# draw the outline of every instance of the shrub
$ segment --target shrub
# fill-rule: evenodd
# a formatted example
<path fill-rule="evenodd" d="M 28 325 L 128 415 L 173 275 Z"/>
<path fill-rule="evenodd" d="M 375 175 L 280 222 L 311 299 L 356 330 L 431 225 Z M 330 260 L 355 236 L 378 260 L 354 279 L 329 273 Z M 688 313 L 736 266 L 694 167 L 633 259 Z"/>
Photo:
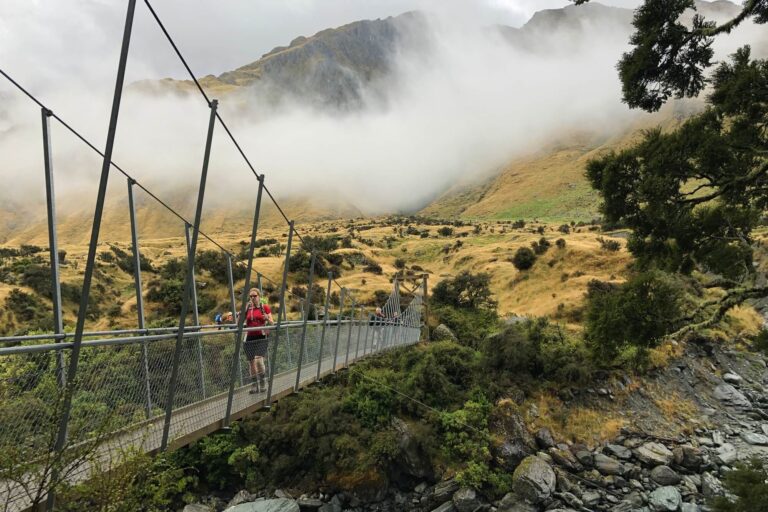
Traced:
<path fill-rule="evenodd" d="M 610 239 L 605 239 L 602 237 L 598 237 L 597 239 L 602 249 L 611 252 L 615 252 L 620 250 L 621 246 L 620 242 Z"/>
<path fill-rule="evenodd" d="M 539 240 L 531 243 L 532 248 L 536 255 L 541 255 L 547 252 L 547 250 L 551 247 L 551 243 L 543 237 Z"/>
<path fill-rule="evenodd" d="M 512 224 L 512 228 L 517 229 L 521 229 L 525 227 L 526 223 L 524 220 L 520 219 L 521 220 L 514 221 Z"/>
<path fill-rule="evenodd" d="M 536 256 L 534 252 L 530 249 L 526 247 L 520 247 L 516 252 L 511 260 L 513 264 L 518 270 L 522 271 L 530 269 L 534 264 L 536 260 Z"/>
<path fill-rule="evenodd" d="M 558 249 L 562 249 L 566 247 L 566 243 L 565 239 L 561 238 L 560 238 L 556 240 L 556 246 Z"/>
<path fill-rule="evenodd" d="M 768 329 L 764 328 L 756 335 L 753 341 L 753 348 L 757 351 L 759 351 L 768 356 Z"/>
<path fill-rule="evenodd" d="M 363 269 L 364 272 L 367 272 L 372 273 L 377 275 L 381 275 L 383 272 L 382 268 L 377 262 L 370 260 L 369 260 Z"/>
<path fill-rule="evenodd" d="M 205 250 L 198 253 L 196 257 L 196 267 L 202 270 L 208 271 L 213 279 L 222 284 L 226 284 L 229 282 L 227 257 L 223 252 L 214 250 Z M 246 267 L 241 264 L 233 262 L 232 267 L 233 279 L 235 282 L 245 278 L 246 271 Z"/>
<path fill-rule="evenodd" d="M 738 464 L 736 469 L 726 473 L 724 477 L 725 486 L 734 499 L 723 497 L 715 497 L 712 504 L 715 512 L 768 512 L 768 470 L 760 460 L 755 459 L 746 464 Z"/>
<path fill-rule="evenodd" d="M 587 295 L 585 336 L 595 360 L 603 364 L 611 364 L 621 350 L 628 347 L 633 347 L 639 350 L 639 355 L 643 356 L 648 348 L 656 346 L 662 337 L 672 331 L 680 321 L 682 296 L 681 287 L 669 276 L 658 271 L 650 271 L 634 275 L 626 284 L 618 286 L 591 281 Z"/>
<path fill-rule="evenodd" d="M 401 258 L 397 258 L 394 263 L 395 268 L 396 268 L 400 270 L 405 269 L 406 265 L 406 261 L 405 260 Z"/>
<path fill-rule="evenodd" d="M 437 232 L 440 236 L 447 237 L 452 236 L 454 232 L 453 228 L 447 226 L 443 226 L 437 230 Z"/>
<path fill-rule="evenodd" d="M 463 271 L 456 277 L 452 279 L 446 279 L 437 284 L 434 288 L 432 298 L 434 302 L 459 308 L 466 307 L 472 309 L 486 309 L 495 310 L 497 303 L 491 298 L 492 294 L 490 290 L 490 275 L 486 273 L 472 274 L 468 271 Z"/>
<path fill-rule="evenodd" d="M 563 224 L 558 227 L 558 231 L 564 234 L 570 234 L 571 229 L 569 225 L 567 224 Z"/>

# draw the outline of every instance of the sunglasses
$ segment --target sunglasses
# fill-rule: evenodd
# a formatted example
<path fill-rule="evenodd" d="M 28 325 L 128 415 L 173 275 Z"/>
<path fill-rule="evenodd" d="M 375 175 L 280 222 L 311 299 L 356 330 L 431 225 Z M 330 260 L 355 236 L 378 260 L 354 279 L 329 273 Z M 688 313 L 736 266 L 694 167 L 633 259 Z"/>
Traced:
<path fill-rule="evenodd" d="M 259 295 L 250 295 L 250 298 L 255 298 L 259 297 Z"/>

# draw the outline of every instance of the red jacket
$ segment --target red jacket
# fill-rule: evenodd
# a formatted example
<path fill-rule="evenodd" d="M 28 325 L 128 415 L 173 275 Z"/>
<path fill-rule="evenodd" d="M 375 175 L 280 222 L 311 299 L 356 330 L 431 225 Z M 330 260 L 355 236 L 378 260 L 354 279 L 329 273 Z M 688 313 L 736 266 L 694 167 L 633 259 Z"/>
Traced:
<path fill-rule="evenodd" d="M 260 327 L 266 325 L 268 319 L 267 316 L 271 314 L 271 310 L 269 306 L 265 304 L 263 304 L 258 307 L 253 307 L 251 304 L 246 314 L 245 323 L 246 327 L 250 328 L 253 327 Z M 267 331 L 261 330 L 257 330 L 253 331 L 248 331 L 247 335 L 248 337 L 263 336 L 267 336 Z"/>

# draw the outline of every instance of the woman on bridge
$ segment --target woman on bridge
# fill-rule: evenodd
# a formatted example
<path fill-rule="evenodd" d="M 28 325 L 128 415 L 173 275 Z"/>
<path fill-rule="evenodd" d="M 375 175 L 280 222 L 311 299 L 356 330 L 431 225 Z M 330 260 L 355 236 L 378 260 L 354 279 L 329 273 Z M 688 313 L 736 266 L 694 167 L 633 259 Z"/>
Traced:
<path fill-rule="evenodd" d="M 248 329 L 244 346 L 244 350 L 249 362 L 250 375 L 253 383 L 250 393 L 257 393 L 266 389 L 266 367 L 265 362 L 268 350 L 268 332 L 264 330 L 252 329 L 274 323 L 269 305 L 262 304 L 259 290 L 255 288 L 250 288 L 248 308 L 246 313 L 245 324 Z"/>

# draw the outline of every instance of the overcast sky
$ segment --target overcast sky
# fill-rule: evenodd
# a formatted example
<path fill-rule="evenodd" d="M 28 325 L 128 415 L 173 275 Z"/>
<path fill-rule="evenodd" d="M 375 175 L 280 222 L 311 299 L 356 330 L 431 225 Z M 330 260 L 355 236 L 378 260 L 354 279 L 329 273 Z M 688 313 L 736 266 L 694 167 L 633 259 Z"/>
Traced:
<path fill-rule="evenodd" d="M 569 5 L 567 0 L 189 0 L 153 0 L 154 6 L 197 74 L 219 74 L 255 60 L 275 46 L 285 45 L 299 35 L 311 35 L 323 29 L 362 19 L 372 19 L 400 14 L 413 9 L 455 11 L 480 23 L 521 26 L 538 10 Z M 73 76 L 80 80 L 97 79 L 101 73 L 94 73 L 95 68 L 105 67 L 104 72 L 115 68 L 127 1 L 121 0 L 1 0 L 0 5 L 0 67 L 26 83 L 50 83 L 55 79 L 69 81 Z M 128 80 L 168 76 L 184 77 L 183 70 L 172 55 L 143 2 L 138 0 Z M 639 0 L 602 0 L 602 3 L 627 7 L 635 6 Z"/>

